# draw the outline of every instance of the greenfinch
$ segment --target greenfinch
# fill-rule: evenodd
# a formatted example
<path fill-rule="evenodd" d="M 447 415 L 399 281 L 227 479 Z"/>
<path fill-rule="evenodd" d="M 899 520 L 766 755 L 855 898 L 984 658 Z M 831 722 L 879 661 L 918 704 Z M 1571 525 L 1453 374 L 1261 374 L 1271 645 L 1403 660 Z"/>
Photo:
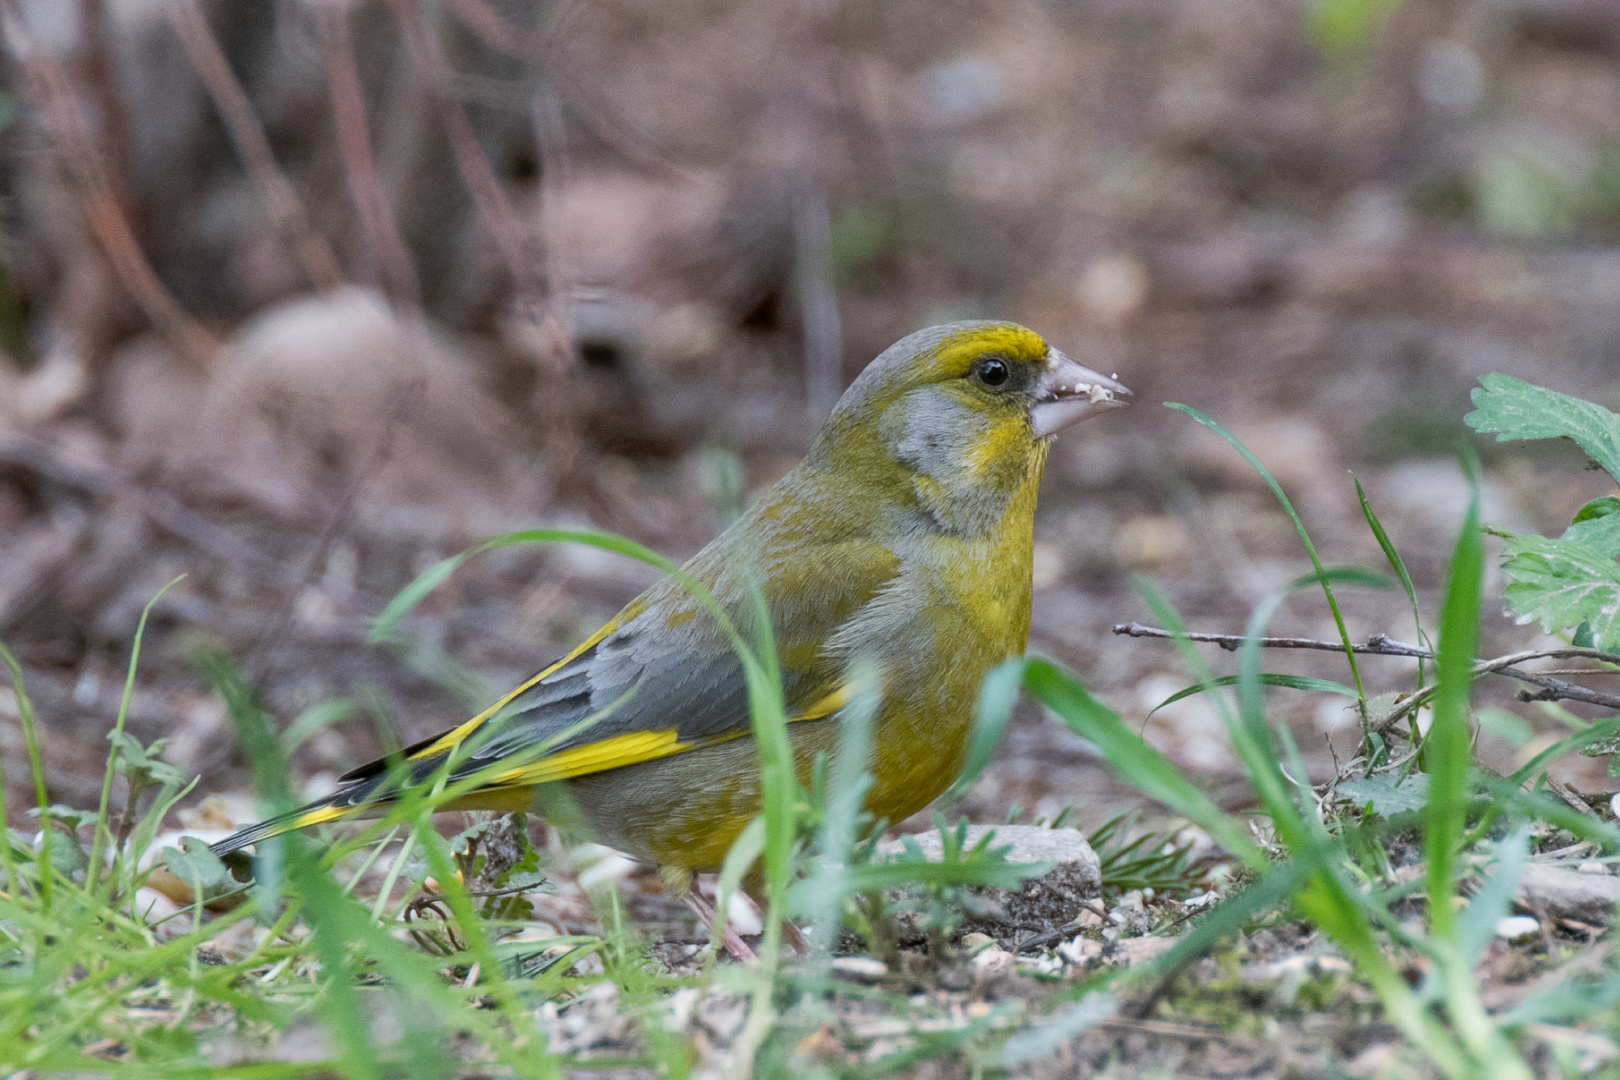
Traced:
<path fill-rule="evenodd" d="M 795 765 L 804 780 L 817 753 L 832 751 L 854 661 L 876 662 L 881 688 L 873 728 L 867 810 L 895 822 L 923 808 L 953 781 L 965 758 L 979 682 L 994 665 L 1023 653 L 1030 625 L 1034 509 L 1053 434 L 1124 403 L 1130 392 L 1120 383 L 1071 360 L 1024 326 L 973 320 L 913 332 L 875 358 L 844 393 L 801 462 L 760 496 L 746 513 L 685 565 L 751 641 L 756 581 L 776 640 Z M 561 782 L 598 840 L 658 867 L 666 882 L 683 892 L 694 872 L 714 869 L 761 805 L 761 783 L 742 665 L 726 633 L 692 593 L 671 577 L 648 589 L 572 651 L 451 731 L 349 772 L 332 795 L 212 845 L 221 855 L 283 832 L 378 810 L 406 783 L 434 777 L 449 758 L 449 780 L 484 772 L 486 779 L 454 807 L 517 810 L 536 805 L 536 789 Z"/>

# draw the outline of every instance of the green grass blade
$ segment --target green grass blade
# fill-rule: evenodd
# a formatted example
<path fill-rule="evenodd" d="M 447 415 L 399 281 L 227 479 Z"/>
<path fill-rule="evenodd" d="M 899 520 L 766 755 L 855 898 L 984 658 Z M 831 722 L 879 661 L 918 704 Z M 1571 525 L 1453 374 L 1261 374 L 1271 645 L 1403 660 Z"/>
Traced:
<path fill-rule="evenodd" d="M 1363 516 L 1389 564 L 1395 572 L 1411 608 L 1418 643 L 1425 646 L 1429 644 L 1421 620 L 1421 613 L 1413 582 L 1403 560 L 1371 505 L 1359 480 L 1352 476 Z M 1418 689 L 1425 684 L 1424 659 L 1418 658 Z"/>
<path fill-rule="evenodd" d="M 1564 754 L 1575 751 L 1600 740 L 1620 733 L 1620 717 L 1612 717 L 1594 722 L 1588 727 L 1562 739 L 1538 753 L 1528 762 L 1513 773 L 1508 779 L 1515 784 L 1522 784 L 1532 779 L 1543 767 Z"/>
<path fill-rule="evenodd" d="M 639 544 L 614 534 L 594 530 L 530 529 L 510 532 L 493 537 L 455 555 L 442 560 L 421 573 L 394 597 L 375 621 L 367 639 L 369 643 L 376 644 L 390 640 L 397 631 L 400 620 L 474 555 L 512 546 L 565 542 L 578 543 L 623 555 L 673 575 L 680 576 L 680 568 L 669 559 Z"/>
<path fill-rule="evenodd" d="M 1182 772 L 1124 724 L 1119 715 L 1096 699 L 1072 676 L 1050 660 L 1033 656 L 1022 663 L 1024 688 L 1054 712 L 1074 732 L 1096 744 L 1119 773 L 1142 792 L 1200 826 L 1247 865 L 1257 869 L 1269 863 L 1242 824 L 1217 807 L 1212 800 L 1183 776 Z"/>
<path fill-rule="evenodd" d="M 114 740 L 108 754 L 93 832 L 92 851 L 87 869 L 86 890 L 95 893 L 106 842 L 111 840 L 111 832 L 107 824 L 110 796 L 120 745 Z M 130 658 L 126 670 L 126 678 L 113 730 L 115 734 L 121 735 L 124 730 L 145 630 L 151 610 L 164 594 L 186 577 L 183 573 L 167 583 L 143 607 L 132 642 Z"/>
<path fill-rule="evenodd" d="M 1510 910 L 1517 885 L 1528 859 L 1529 849 L 1529 832 L 1522 826 L 1495 845 L 1495 864 L 1458 918 L 1457 935 L 1462 964 L 1470 970 L 1474 967 L 1495 935 L 1497 924 Z"/>
<path fill-rule="evenodd" d="M 1167 407 L 1182 412 L 1214 432 L 1235 449 L 1264 480 L 1290 519 L 1316 572 L 1342 641 L 1347 662 L 1357 693 L 1358 706 L 1364 721 L 1366 717 L 1365 693 L 1354 652 L 1340 608 L 1314 544 L 1292 504 L 1268 468 L 1240 441 L 1216 421 L 1195 409 L 1178 403 L 1166 403 Z"/>
<path fill-rule="evenodd" d="M 54 831 L 46 815 L 49 805 L 41 755 L 31 704 L 25 689 L 23 673 L 19 663 L 4 643 L 0 641 L 0 660 L 8 670 L 17 704 L 20 725 L 23 733 L 38 807 L 41 813 L 41 850 L 36 860 L 39 871 L 40 902 L 48 915 L 51 907 L 52 873 L 51 849 Z M 14 869 L 9 865 L 10 837 L 3 809 L 0 809 L 0 845 L 8 853 L 8 873 Z M 20 878 L 13 877 L 14 895 L 21 896 Z"/>
<path fill-rule="evenodd" d="M 1337 694 L 1354 699 L 1357 694 L 1353 688 L 1337 682 L 1317 678 L 1277 673 L 1258 673 L 1259 684 L 1309 691 Z M 1209 683 L 1198 684 L 1184 688 L 1167 697 L 1147 713 L 1147 717 L 1174 703 L 1214 688 L 1237 685 L 1239 676 L 1218 676 Z"/>
<path fill-rule="evenodd" d="M 1430 777 L 1427 802 L 1423 816 L 1430 922 L 1436 937 L 1450 939 L 1454 932 L 1453 898 L 1456 845 L 1463 833 L 1467 808 L 1467 786 L 1472 757 L 1468 724 L 1468 701 L 1478 637 L 1478 621 L 1485 550 L 1479 529 L 1477 476 L 1470 470 L 1471 497 L 1450 565 L 1442 611 L 1433 718 L 1427 738 Z"/>
<path fill-rule="evenodd" d="M 998 665 L 986 674 L 981 682 L 975 708 L 973 734 L 961 773 L 943 798 L 947 802 L 960 798 L 982 773 L 992 759 L 1021 688 L 1024 671 L 1021 659 L 1014 658 Z"/>

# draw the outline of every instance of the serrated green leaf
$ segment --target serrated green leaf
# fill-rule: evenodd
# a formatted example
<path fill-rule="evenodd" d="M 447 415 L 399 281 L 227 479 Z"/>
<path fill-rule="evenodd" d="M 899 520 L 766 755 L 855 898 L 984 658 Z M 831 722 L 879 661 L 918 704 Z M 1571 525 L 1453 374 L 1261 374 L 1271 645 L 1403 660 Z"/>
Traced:
<path fill-rule="evenodd" d="M 1586 516 L 1586 512 L 1594 503 L 1613 502 L 1620 506 L 1620 500 L 1606 497 L 1588 504 L 1576 516 L 1572 525 L 1564 532 L 1561 539 L 1585 544 L 1611 558 L 1620 556 L 1620 514 L 1610 511 Z"/>
<path fill-rule="evenodd" d="M 1580 752 L 1583 756 L 1594 757 L 1607 755 L 1620 754 L 1620 735 L 1612 735 L 1596 740 L 1581 748 Z"/>
<path fill-rule="evenodd" d="M 1403 778 L 1395 772 L 1383 772 L 1367 777 L 1338 784 L 1334 790 L 1336 794 L 1382 817 L 1421 810 L 1426 803 L 1428 791 L 1428 776 L 1423 773 L 1414 773 Z"/>
<path fill-rule="evenodd" d="M 1493 373 L 1481 377 L 1481 386 L 1471 393 L 1476 409 L 1464 417 L 1464 422 L 1478 432 L 1496 434 L 1498 442 L 1505 441 L 1567 437 L 1575 441 L 1587 454 L 1620 483 L 1620 416 L 1596 404 L 1540 387 L 1508 375 Z"/>
<path fill-rule="evenodd" d="M 1603 552 L 1580 542 L 1525 535 L 1504 542 L 1504 599 L 1509 609 L 1520 617 L 1537 621 L 1549 632 L 1575 627 L 1588 622 L 1595 647 L 1609 652 L 1620 648 L 1620 563 Z"/>
<path fill-rule="evenodd" d="M 206 843 L 194 837 L 185 836 L 180 839 L 181 848 L 163 848 L 161 855 L 168 869 L 184 882 L 200 887 L 206 897 L 227 887 L 234 888 L 236 883 L 224 862 L 210 851 Z"/>

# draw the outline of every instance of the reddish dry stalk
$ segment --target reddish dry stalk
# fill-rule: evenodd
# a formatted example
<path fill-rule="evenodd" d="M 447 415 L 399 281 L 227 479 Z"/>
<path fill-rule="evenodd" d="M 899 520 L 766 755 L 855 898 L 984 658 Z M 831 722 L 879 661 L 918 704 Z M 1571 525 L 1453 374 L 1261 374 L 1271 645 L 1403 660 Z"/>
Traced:
<path fill-rule="evenodd" d="M 376 258 L 386 291 L 396 300 L 416 310 L 421 306 L 420 288 L 409 250 L 399 231 L 385 189 L 377 173 L 369 139 L 365 104 L 348 33 L 346 6 L 339 4 L 315 3 L 324 66 L 330 87 L 338 148 L 344 164 L 347 183 L 371 251 Z"/>
<path fill-rule="evenodd" d="M 101 119 L 101 142 L 112 167 L 108 172 L 108 180 L 122 212 L 127 216 L 133 213 L 125 178 L 133 175 L 134 157 L 129 113 L 122 96 L 114 86 L 106 0 L 80 0 L 80 15 L 85 45 L 85 59 L 81 69 Z"/>
<path fill-rule="evenodd" d="M 670 179 L 680 178 L 681 170 L 662 157 L 650 143 L 646 135 L 624 120 L 589 80 L 578 75 L 578 66 L 556 36 L 576 7 L 558 4 L 547 18 L 548 32 L 533 32 L 516 25 L 481 0 L 448 0 L 446 7 L 488 48 L 501 55 L 542 64 L 544 79 L 591 128 L 594 134 L 638 167 Z"/>
<path fill-rule="evenodd" d="M 448 7 L 455 16 L 487 46 L 495 51 L 514 58 L 538 61 L 547 59 L 548 47 L 544 36 L 518 26 L 490 7 L 482 0 L 449 0 Z"/>
<path fill-rule="evenodd" d="M 117 194 L 80 106 L 71 81 L 58 58 L 38 48 L 29 33 L 17 0 L 0 0 L 0 20 L 8 46 L 23 68 L 28 94 L 38 107 L 45 130 L 56 147 L 66 171 L 78 187 L 86 222 L 124 288 L 153 326 L 189 361 L 205 370 L 211 366 L 219 345 L 215 338 L 189 315 L 168 291 L 145 256 L 119 204 Z"/>
<path fill-rule="evenodd" d="M 512 278 L 522 318 L 546 330 L 551 346 L 546 356 L 554 370 L 562 370 L 570 351 L 558 336 L 556 323 L 550 312 L 549 291 L 541 255 L 484 154 L 463 103 L 453 94 L 452 73 L 435 39 L 427 31 L 412 0 L 388 0 L 413 62 L 425 73 L 449 141 L 456 166 L 471 197 L 479 219 L 496 244 Z"/>
<path fill-rule="evenodd" d="M 266 134 L 196 0 L 171 0 L 167 9 L 169 19 L 191 63 L 214 102 L 251 179 L 259 189 L 274 226 L 289 243 L 310 282 L 323 291 L 343 286 L 345 277 L 329 244 L 313 227 L 291 185 L 276 162 Z"/>

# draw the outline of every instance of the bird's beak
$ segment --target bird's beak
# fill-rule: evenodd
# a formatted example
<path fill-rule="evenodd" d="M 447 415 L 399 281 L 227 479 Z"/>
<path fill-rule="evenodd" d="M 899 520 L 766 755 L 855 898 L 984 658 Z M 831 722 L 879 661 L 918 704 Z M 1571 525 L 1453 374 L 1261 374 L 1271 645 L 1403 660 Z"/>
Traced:
<path fill-rule="evenodd" d="M 1034 402 L 1030 410 L 1035 437 L 1050 435 L 1099 413 L 1128 405 L 1131 391 L 1115 379 L 1083 366 L 1055 349 L 1048 348 L 1046 370 L 1034 386 Z"/>

